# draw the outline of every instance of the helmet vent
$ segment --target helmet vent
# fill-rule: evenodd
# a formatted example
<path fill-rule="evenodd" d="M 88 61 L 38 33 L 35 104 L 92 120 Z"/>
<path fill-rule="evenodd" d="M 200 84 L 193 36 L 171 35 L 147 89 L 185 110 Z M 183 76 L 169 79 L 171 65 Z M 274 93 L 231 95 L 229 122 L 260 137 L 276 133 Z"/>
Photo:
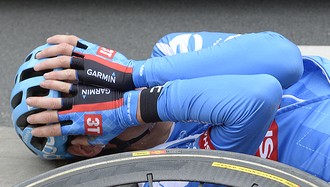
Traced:
<path fill-rule="evenodd" d="M 25 62 L 29 61 L 31 59 L 32 55 L 32 53 L 30 54 L 26 57 Z"/>
<path fill-rule="evenodd" d="M 45 89 L 40 87 L 41 86 L 36 86 L 29 88 L 27 91 L 27 97 L 41 97 L 49 95 L 49 89 Z"/>
<path fill-rule="evenodd" d="M 30 141 L 31 145 L 32 145 L 37 149 L 41 151 L 42 151 L 47 141 L 47 138 L 43 137 L 34 137 L 34 135 L 31 139 L 31 143 Z"/>
<path fill-rule="evenodd" d="M 50 70 L 36 71 L 32 68 L 30 68 L 25 70 L 21 73 L 19 82 L 23 81 L 27 79 L 35 77 L 42 76 L 46 73 L 51 71 L 53 70 Z"/>
<path fill-rule="evenodd" d="M 14 110 L 19 104 L 20 104 L 22 100 L 22 96 L 23 92 L 21 91 L 15 95 L 11 101 L 11 105 Z"/>

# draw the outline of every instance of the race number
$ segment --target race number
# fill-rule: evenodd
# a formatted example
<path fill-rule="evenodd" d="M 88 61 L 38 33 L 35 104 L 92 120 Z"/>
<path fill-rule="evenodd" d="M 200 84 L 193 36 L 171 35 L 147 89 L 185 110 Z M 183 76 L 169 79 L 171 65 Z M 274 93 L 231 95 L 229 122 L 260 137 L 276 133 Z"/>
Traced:
<path fill-rule="evenodd" d="M 100 114 L 85 114 L 84 116 L 84 120 L 85 134 L 88 135 L 102 135 L 102 115 Z"/>
<path fill-rule="evenodd" d="M 97 55 L 99 55 L 106 58 L 113 59 L 114 55 L 115 57 L 116 52 L 115 50 L 109 49 L 103 47 L 99 47 L 97 53 Z"/>
<path fill-rule="evenodd" d="M 275 120 L 274 120 L 271 125 L 266 134 L 264 139 L 260 145 L 258 150 L 256 154 L 256 156 L 272 160 L 278 161 L 278 126 Z"/>

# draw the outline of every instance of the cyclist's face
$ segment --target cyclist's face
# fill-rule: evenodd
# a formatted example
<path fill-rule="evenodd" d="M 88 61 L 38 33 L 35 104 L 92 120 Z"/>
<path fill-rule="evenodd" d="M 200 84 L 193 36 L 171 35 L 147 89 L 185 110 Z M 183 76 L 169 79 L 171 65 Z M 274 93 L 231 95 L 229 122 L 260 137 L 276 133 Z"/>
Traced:
<path fill-rule="evenodd" d="M 102 151 L 102 147 L 101 146 L 97 146 L 85 145 L 75 144 L 77 145 L 70 145 L 67 150 L 70 154 L 77 156 L 86 157 L 93 157 L 97 155 Z"/>

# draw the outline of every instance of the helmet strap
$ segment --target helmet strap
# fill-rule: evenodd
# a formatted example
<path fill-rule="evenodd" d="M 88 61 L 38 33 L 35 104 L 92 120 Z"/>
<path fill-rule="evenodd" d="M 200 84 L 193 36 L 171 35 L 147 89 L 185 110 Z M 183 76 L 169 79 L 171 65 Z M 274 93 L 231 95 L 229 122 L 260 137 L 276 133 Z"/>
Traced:
<path fill-rule="evenodd" d="M 118 153 L 123 152 L 129 147 L 133 144 L 137 142 L 150 133 L 150 129 L 148 129 L 145 131 L 140 135 L 132 139 L 125 141 L 118 138 L 115 138 L 108 143 L 116 145 L 116 148 L 107 148 L 102 150 L 98 155 L 98 156 L 102 156 L 105 155 Z"/>

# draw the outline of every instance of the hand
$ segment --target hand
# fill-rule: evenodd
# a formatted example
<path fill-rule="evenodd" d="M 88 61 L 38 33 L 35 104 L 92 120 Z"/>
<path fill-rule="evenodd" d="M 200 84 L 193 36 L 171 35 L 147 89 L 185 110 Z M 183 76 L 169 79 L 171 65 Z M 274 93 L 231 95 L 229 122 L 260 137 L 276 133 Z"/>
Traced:
<path fill-rule="evenodd" d="M 118 52 L 91 43 L 83 40 L 75 36 L 57 35 L 47 39 L 47 43 L 54 44 L 54 45 L 38 53 L 35 57 L 39 58 L 54 57 L 54 58 L 47 59 L 33 68 L 37 71 L 48 69 L 63 68 L 71 68 L 60 71 L 52 72 L 45 74 L 45 79 L 60 80 L 78 80 L 81 84 L 95 85 L 124 91 L 133 90 L 135 87 L 132 76 L 133 71 L 134 61 L 130 60 Z"/>
<path fill-rule="evenodd" d="M 64 98 L 30 97 L 25 102 L 30 106 L 48 109 L 48 110 L 38 113 L 30 115 L 26 120 L 31 124 L 44 124 L 55 123 L 57 124 L 38 127 L 33 129 L 32 134 L 33 136 L 42 137 L 68 135 L 89 135 L 88 143 L 92 145 L 104 145 L 124 131 L 127 127 L 134 126 L 139 124 L 132 115 L 136 115 L 136 112 L 128 113 L 126 99 L 127 95 L 132 93 L 127 94 L 117 91 L 111 90 L 107 88 L 103 88 L 84 85 L 77 85 L 59 81 L 51 80 L 46 80 L 39 85 L 44 88 L 56 90 L 72 95 L 72 97 Z M 127 104 L 132 108 L 137 108 L 138 107 L 131 102 Z M 136 90 L 134 94 L 139 94 Z"/>
<path fill-rule="evenodd" d="M 75 56 L 83 56 L 86 54 L 94 55 L 105 59 L 111 61 L 120 63 L 123 60 L 127 60 L 127 58 L 122 54 L 112 49 L 110 49 L 103 47 L 97 45 L 86 41 L 76 36 L 72 35 L 55 35 L 53 36 L 48 38 L 47 41 L 48 44 L 57 45 L 59 46 L 39 52 L 36 57 L 39 59 L 42 58 L 49 57 L 53 57 L 58 55 Z"/>

